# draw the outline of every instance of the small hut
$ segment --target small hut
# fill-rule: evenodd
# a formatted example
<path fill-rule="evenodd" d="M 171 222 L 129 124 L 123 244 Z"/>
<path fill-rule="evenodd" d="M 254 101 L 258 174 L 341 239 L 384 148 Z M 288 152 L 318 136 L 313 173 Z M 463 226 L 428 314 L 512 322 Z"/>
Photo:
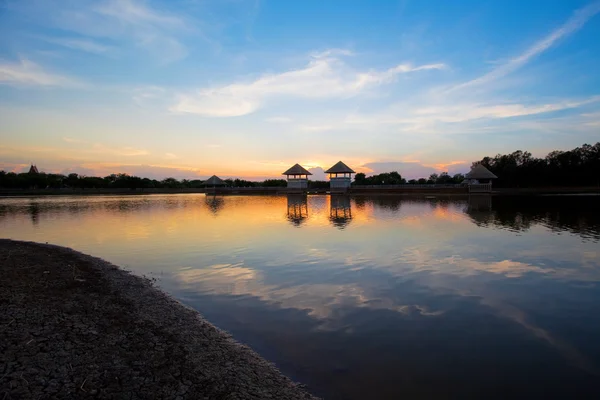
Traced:
<path fill-rule="evenodd" d="M 290 189 L 306 190 L 308 187 L 308 176 L 313 174 L 307 170 L 303 167 L 297 163 L 282 174 L 287 176 L 287 188 Z"/>
<path fill-rule="evenodd" d="M 324 172 L 329 174 L 330 182 L 330 187 L 331 191 L 345 191 L 351 186 L 352 176 L 356 171 L 353 170 L 341 161 L 340 161 Z"/>
<path fill-rule="evenodd" d="M 469 192 L 480 192 L 487 193 L 491 192 L 492 188 L 492 180 L 499 178 L 480 163 L 473 166 L 470 172 L 465 175 L 469 188 Z"/>
<path fill-rule="evenodd" d="M 225 184 L 225 182 L 221 179 L 215 175 L 213 175 L 202 184 L 205 186 L 209 186 L 213 187 L 226 185 Z"/>
<path fill-rule="evenodd" d="M 497 179 L 498 177 L 481 164 L 477 164 L 472 167 L 470 172 L 465 175 L 466 179 L 468 179 L 472 183 L 491 183 L 491 179 Z"/>
<path fill-rule="evenodd" d="M 217 190 L 217 187 L 225 186 L 225 182 L 221 179 L 215 175 L 214 175 L 210 177 L 210 178 L 203 182 L 203 186 L 205 186 L 205 192 L 208 193 L 216 194 Z"/>

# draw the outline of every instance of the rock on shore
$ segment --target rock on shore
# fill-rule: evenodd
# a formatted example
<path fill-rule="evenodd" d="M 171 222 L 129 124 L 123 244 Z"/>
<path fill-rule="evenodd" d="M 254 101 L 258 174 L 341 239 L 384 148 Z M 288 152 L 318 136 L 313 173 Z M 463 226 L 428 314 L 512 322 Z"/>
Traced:
<path fill-rule="evenodd" d="M 63 247 L 0 239 L 0 399 L 88 398 L 109 399 L 315 399 L 301 387 L 284 376 L 271 364 L 206 321 L 195 311 L 183 305 L 156 288 L 146 279 L 132 275 L 107 262 Z"/>

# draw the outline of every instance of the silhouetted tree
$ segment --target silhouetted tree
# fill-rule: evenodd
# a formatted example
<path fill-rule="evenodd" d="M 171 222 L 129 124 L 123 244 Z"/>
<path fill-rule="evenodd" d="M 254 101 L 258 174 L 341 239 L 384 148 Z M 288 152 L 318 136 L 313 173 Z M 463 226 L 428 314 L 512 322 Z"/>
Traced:
<path fill-rule="evenodd" d="M 600 185 L 600 141 L 594 145 L 585 144 L 570 151 L 552 151 L 544 158 L 534 158 L 529 152 L 518 150 L 510 154 L 503 155 L 499 154 L 494 157 L 485 157 L 479 161 L 483 165 L 498 176 L 498 180 L 493 184 L 498 187 L 524 187 L 547 186 L 579 186 Z"/>

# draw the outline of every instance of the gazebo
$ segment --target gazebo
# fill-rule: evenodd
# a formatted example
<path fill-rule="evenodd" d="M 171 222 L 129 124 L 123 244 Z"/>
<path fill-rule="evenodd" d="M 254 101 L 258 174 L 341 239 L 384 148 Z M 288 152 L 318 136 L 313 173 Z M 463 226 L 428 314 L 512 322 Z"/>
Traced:
<path fill-rule="evenodd" d="M 297 163 L 282 174 L 287 176 L 287 189 L 295 189 L 304 190 L 308 188 L 308 176 L 313 174 L 307 170 L 303 167 Z"/>
<path fill-rule="evenodd" d="M 215 175 L 214 175 L 210 177 L 210 178 L 203 182 L 203 185 L 206 186 L 212 186 L 212 187 L 225 185 L 225 182 L 221 179 Z"/>
<path fill-rule="evenodd" d="M 352 174 L 356 172 L 341 161 L 340 161 L 324 172 L 329 174 L 330 182 L 330 187 L 331 191 L 344 191 L 351 187 Z"/>
<path fill-rule="evenodd" d="M 203 186 L 207 187 L 206 188 L 206 193 L 209 193 L 208 188 L 211 187 L 212 189 L 212 194 L 216 193 L 216 187 L 219 186 L 224 186 L 225 182 L 221 179 L 215 175 L 214 175 L 210 177 L 210 178 L 203 182 Z"/>
<path fill-rule="evenodd" d="M 473 166 L 470 172 L 465 175 L 469 188 L 469 192 L 480 192 L 487 193 L 491 192 L 492 188 L 492 180 L 499 178 L 480 163 Z"/>

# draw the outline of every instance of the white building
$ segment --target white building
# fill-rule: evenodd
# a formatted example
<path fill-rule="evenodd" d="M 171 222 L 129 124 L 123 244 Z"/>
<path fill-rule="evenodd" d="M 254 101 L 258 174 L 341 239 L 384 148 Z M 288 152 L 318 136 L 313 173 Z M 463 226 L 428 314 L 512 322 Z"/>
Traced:
<path fill-rule="evenodd" d="M 329 174 L 330 182 L 330 191 L 345 191 L 350 188 L 352 179 L 352 174 L 356 173 L 349 167 L 341 161 L 340 161 L 324 172 Z"/>
<path fill-rule="evenodd" d="M 308 187 L 308 176 L 313 174 L 307 170 L 299 164 L 296 164 L 290 168 L 281 175 L 286 175 L 287 179 L 287 188 L 290 189 L 306 190 Z"/>

